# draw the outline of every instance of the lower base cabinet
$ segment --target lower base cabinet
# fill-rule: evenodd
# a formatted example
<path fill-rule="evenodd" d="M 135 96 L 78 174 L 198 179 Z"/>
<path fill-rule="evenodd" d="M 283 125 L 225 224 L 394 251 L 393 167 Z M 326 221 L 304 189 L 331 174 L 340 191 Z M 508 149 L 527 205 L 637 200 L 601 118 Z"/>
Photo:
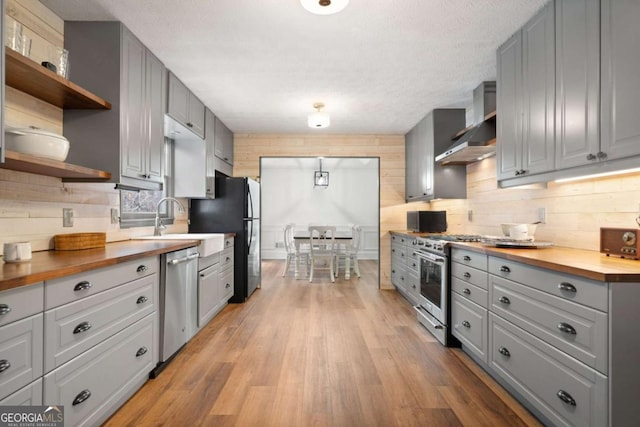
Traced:
<path fill-rule="evenodd" d="M 157 357 L 154 339 L 159 334 L 157 315 L 153 313 L 90 349 L 79 356 L 44 376 L 43 401 L 49 405 L 63 405 L 65 409 L 65 424 L 72 426 L 92 426 L 101 424 L 123 403 L 137 391 L 148 378 L 148 374 L 155 365 Z"/>
<path fill-rule="evenodd" d="M 42 405 L 43 387 L 43 383 L 42 378 L 39 379 L 28 385 L 8 396 L 0 401 L 0 406 L 25 406 Z"/>

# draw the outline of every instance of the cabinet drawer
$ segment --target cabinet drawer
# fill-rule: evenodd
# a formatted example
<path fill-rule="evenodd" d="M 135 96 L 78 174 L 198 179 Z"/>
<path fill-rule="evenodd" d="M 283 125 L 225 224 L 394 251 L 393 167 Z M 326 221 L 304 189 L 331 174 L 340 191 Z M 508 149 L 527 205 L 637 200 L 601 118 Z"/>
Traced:
<path fill-rule="evenodd" d="M 406 253 L 407 253 L 406 265 L 408 270 L 418 274 L 420 267 L 420 258 L 417 256 L 415 251 L 411 249 L 408 249 Z"/>
<path fill-rule="evenodd" d="M 490 282 L 490 310 L 548 343 L 567 353 L 595 369 L 606 374 L 608 370 L 608 327 L 607 314 L 584 306 L 579 305 L 529 287 L 497 277 L 491 275 Z"/>
<path fill-rule="evenodd" d="M 452 262 L 451 267 L 451 275 L 479 287 L 484 289 L 488 289 L 488 272 L 474 268 L 467 265 L 456 262 Z"/>
<path fill-rule="evenodd" d="M 395 257 L 392 259 L 391 276 L 391 280 L 393 284 L 402 288 L 406 288 L 406 268 L 403 262 Z"/>
<path fill-rule="evenodd" d="M 38 405 L 42 405 L 43 389 L 43 382 L 42 378 L 38 378 L 37 380 L 1 400 L 0 401 L 0 406 L 19 406 Z"/>
<path fill-rule="evenodd" d="M 452 311 L 451 316 L 452 330 L 452 334 L 460 340 L 470 350 L 479 358 L 485 362 L 488 361 L 487 347 L 488 343 L 487 310 L 469 301 L 457 294 L 453 292 L 451 305 Z"/>
<path fill-rule="evenodd" d="M 45 283 L 45 310 L 53 308 L 114 287 L 132 280 L 153 274 L 158 271 L 159 263 L 158 257 L 153 256 L 91 271 L 81 273 L 52 280 Z"/>
<path fill-rule="evenodd" d="M 201 271 L 212 266 L 212 265 L 219 264 L 220 260 L 220 252 L 218 252 L 213 254 L 206 257 L 200 258 L 198 258 L 198 270 Z"/>
<path fill-rule="evenodd" d="M 417 304 L 420 299 L 420 284 L 418 275 L 410 271 L 406 271 L 405 279 L 404 281 L 406 290 L 412 298 L 414 304 Z"/>
<path fill-rule="evenodd" d="M 50 371 L 144 317 L 156 310 L 158 291 L 158 278 L 156 274 L 142 278 L 121 286 L 45 312 L 45 373 Z"/>
<path fill-rule="evenodd" d="M 157 327 L 157 318 L 155 314 L 145 318 L 87 351 L 72 361 L 47 374 L 44 378 L 44 391 L 43 400 L 51 405 L 65 405 L 65 425 L 76 426 L 83 425 L 99 425 L 116 410 L 118 405 L 135 392 L 146 380 L 154 364 L 156 350 L 153 346 L 153 335 L 159 333 Z"/>
<path fill-rule="evenodd" d="M 35 380 L 42 375 L 43 341 L 43 317 L 41 313 L 34 316 L 0 327 L 0 370 L 0 399 L 4 398 Z"/>
<path fill-rule="evenodd" d="M 220 254 L 220 269 L 222 270 L 233 266 L 234 260 L 234 252 L 233 254 L 234 249 L 232 248 L 228 248 L 223 250 Z"/>
<path fill-rule="evenodd" d="M 607 378 L 562 352 L 493 314 L 490 314 L 490 324 L 492 340 L 490 365 L 499 375 L 556 425 L 591 426 L 606 426 L 608 422 L 607 410 L 608 406 L 607 387 Z M 575 400 L 575 405 L 570 404 L 571 399 Z M 564 401 L 559 396 L 564 396 Z"/>
<path fill-rule="evenodd" d="M 392 243 L 391 251 L 391 255 L 392 257 L 396 257 L 406 262 L 407 255 L 407 251 L 405 246 L 401 244 L 396 243 Z"/>
<path fill-rule="evenodd" d="M 463 298 L 471 301 L 483 307 L 483 308 L 487 308 L 488 302 L 488 291 L 469 283 L 459 279 L 455 277 L 452 277 L 451 284 L 452 290 L 458 294 Z"/>
<path fill-rule="evenodd" d="M 486 271 L 487 269 L 487 255 L 467 250 L 456 248 L 452 248 L 451 255 L 452 261 L 475 268 Z"/>
<path fill-rule="evenodd" d="M 0 326 L 4 325 L 29 316 L 42 312 L 44 305 L 44 298 L 43 283 L 41 282 L 35 284 L 16 288 L 0 292 Z"/>
<path fill-rule="evenodd" d="M 226 269 L 220 273 L 220 278 L 219 282 L 220 288 L 220 296 L 221 304 L 225 305 L 228 301 L 234 294 L 234 273 L 233 269 Z"/>
<path fill-rule="evenodd" d="M 494 275 L 512 280 L 571 301 L 589 306 L 596 309 L 606 312 L 608 311 L 608 286 L 604 283 L 563 273 L 547 270 L 496 257 L 489 257 L 489 272 Z"/>

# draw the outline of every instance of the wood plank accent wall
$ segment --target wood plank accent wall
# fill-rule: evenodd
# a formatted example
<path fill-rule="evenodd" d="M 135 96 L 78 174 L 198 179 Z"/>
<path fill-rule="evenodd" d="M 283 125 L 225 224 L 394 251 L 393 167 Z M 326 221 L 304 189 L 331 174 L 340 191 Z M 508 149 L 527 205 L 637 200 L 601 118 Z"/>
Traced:
<path fill-rule="evenodd" d="M 234 134 L 234 176 L 259 176 L 260 157 L 314 156 L 341 157 L 380 157 L 380 283 L 382 288 L 392 288 L 390 280 L 390 243 L 389 230 L 405 227 L 397 221 L 396 209 L 398 205 L 404 204 L 405 149 L 403 135 L 258 135 Z"/>

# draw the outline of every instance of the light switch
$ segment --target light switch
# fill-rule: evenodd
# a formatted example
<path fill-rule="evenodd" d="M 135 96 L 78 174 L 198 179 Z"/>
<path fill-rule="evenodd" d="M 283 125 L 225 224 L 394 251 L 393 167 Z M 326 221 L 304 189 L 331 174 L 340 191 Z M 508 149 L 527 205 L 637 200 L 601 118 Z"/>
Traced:
<path fill-rule="evenodd" d="M 71 208 L 63 208 L 63 227 L 73 227 L 73 209 Z"/>

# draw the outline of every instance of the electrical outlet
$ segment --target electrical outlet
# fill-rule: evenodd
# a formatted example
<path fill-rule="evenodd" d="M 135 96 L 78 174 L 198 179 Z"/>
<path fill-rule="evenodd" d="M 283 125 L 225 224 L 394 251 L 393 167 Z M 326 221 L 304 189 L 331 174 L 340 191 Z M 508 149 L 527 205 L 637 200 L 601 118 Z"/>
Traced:
<path fill-rule="evenodd" d="M 538 221 L 539 221 L 544 224 L 545 222 L 546 224 L 546 208 L 542 207 L 540 208 L 538 208 Z"/>
<path fill-rule="evenodd" d="M 73 209 L 71 208 L 63 208 L 63 227 L 73 227 Z"/>
<path fill-rule="evenodd" d="M 472 222 L 473 220 L 473 212 L 472 210 L 468 210 L 467 213 L 467 218 L 469 222 Z"/>
<path fill-rule="evenodd" d="M 111 224 L 117 224 L 119 221 L 118 213 L 118 209 L 116 208 L 111 208 L 110 210 Z"/>

